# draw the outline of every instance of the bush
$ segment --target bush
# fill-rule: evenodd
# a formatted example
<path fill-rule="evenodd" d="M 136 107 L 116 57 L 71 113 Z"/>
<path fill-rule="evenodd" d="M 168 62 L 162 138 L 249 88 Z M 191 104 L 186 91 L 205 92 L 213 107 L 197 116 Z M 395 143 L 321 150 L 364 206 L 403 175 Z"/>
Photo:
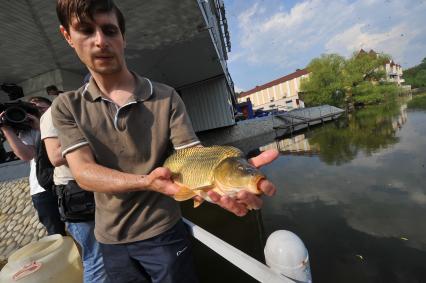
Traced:
<path fill-rule="evenodd" d="M 363 82 L 355 87 L 353 90 L 353 100 L 355 104 L 363 104 L 365 105 L 382 103 L 382 102 L 394 100 L 399 92 L 399 88 L 394 84 L 390 83 L 386 83 L 374 85 L 369 82 Z"/>
<path fill-rule="evenodd" d="M 407 103 L 407 107 L 411 109 L 426 109 L 426 93 L 424 94 L 413 97 L 413 99 Z"/>

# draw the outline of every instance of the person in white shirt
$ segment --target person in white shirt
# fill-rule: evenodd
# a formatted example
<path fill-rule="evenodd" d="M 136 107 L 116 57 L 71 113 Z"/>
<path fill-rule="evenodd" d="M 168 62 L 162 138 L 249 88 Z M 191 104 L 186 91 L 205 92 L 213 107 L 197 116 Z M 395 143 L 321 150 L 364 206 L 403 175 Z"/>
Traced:
<path fill-rule="evenodd" d="M 17 132 L 16 130 L 9 126 L 4 124 L 0 124 L 0 128 L 9 144 L 12 150 L 19 159 L 30 162 L 30 173 L 29 178 L 30 192 L 33 204 L 38 214 L 39 220 L 45 227 L 49 235 L 56 234 L 66 235 L 65 230 L 65 224 L 60 219 L 57 203 L 57 199 L 52 190 L 46 190 L 39 185 L 36 175 L 36 166 L 35 159 L 37 151 L 37 147 L 40 145 L 41 137 L 40 139 L 39 121 L 38 117 L 30 114 L 26 114 L 31 123 L 31 129 L 29 130 Z M 44 113 L 49 108 L 51 103 L 49 99 L 42 97 L 34 97 L 29 100 L 39 109 L 40 113 Z M 4 112 L 0 113 L 0 119 L 5 114 Z"/>

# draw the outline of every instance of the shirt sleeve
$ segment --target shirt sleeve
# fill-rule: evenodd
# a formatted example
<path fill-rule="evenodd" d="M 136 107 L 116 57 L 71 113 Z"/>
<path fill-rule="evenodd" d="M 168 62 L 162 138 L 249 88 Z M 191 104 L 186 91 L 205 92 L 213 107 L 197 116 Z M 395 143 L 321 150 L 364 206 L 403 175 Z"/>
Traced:
<path fill-rule="evenodd" d="M 200 142 L 194 131 L 188 114 L 185 107 L 184 103 L 176 91 L 173 90 L 172 97 L 172 101 L 170 117 L 170 131 L 171 133 L 170 138 L 173 145 L 176 150 L 197 145 L 201 143 Z"/>
<path fill-rule="evenodd" d="M 62 150 L 62 156 L 64 156 L 68 153 L 80 147 L 88 144 L 88 142 L 84 136 L 79 128 L 72 110 L 67 95 L 77 95 L 73 93 L 66 93 L 61 95 L 56 99 L 55 99 L 52 105 L 52 118 L 54 127 L 58 130 L 58 135 Z"/>
<path fill-rule="evenodd" d="M 49 108 L 42 116 L 40 120 L 41 139 L 43 140 L 46 138 L 57 138 L 58 136 L 58 132 L 54 126 L 53 123 L 52 119 L 51 108 Z"/>

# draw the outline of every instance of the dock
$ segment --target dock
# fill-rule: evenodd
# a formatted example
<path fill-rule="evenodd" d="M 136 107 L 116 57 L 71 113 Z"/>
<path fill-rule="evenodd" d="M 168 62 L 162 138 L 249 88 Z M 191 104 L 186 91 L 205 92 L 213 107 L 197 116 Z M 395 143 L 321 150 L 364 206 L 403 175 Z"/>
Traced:
<path fill-rule="evenodd" d="M 291 133 L 322 123 L 339 118 L 345 111 L 337 107 L 328 105 L 321 105 L 321 106 L 305 108 L 296 109 L 291 111 L 276 114 L 272 116 L 272 128 L 276 130 L 286 130 L 285 133 Z"/>
<path fill-rule="evenodd" d="M 328 122 L 343 116 L 345 112 L 344 110 L 333 106 L 323 105 L 324 106 L 296 109 L 290 111 L 253 119 L 243 120 L 230 127 L 216 129 L 197 133 L 203 145 L 207 146 L 214 145 L 232 145 L 238 147 L 246 154 L 254 149 L 273 141 L 278 137 L 292 136 L 295 132 L 307 129 L 312 126 Z"/>

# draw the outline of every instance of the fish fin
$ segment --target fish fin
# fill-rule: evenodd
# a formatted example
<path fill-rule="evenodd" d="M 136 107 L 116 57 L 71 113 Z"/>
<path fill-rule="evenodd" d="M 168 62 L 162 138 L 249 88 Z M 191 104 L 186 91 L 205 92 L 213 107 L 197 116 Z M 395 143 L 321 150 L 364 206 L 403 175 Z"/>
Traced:
<path fill-rule="evenodd" d="M 180 173 L 172 172 L 171 179 L 173 180 L 178 184 L 181 184 L 175 181 L 176 179 L 180 179 L 182 178 L 182 174 Z"/>
<path fill-rule="evenodd" d="M 214 186 L 210 185 L 205 185 L 207 186 L 197 187 L 197 189 L 195 190 L 199 191 L 206 192 L 214 188 Z"/>
<path fill-rule="evenodd" d="M 180 201 L 184 201 L 192 198 L 192 197 L 196 196 L 196 193 L 192 190 L 186 186 L 177 182 L 175 182 L 180 188 L 180 190 L 173 196 L 175 200 Z"/>
<path fill-rule="evenodd" d="M 196 208 L 200 206 L 204 201 L 204 199 L 198 200 L 199 199 L 194 199 L 194 208 Z"/>

